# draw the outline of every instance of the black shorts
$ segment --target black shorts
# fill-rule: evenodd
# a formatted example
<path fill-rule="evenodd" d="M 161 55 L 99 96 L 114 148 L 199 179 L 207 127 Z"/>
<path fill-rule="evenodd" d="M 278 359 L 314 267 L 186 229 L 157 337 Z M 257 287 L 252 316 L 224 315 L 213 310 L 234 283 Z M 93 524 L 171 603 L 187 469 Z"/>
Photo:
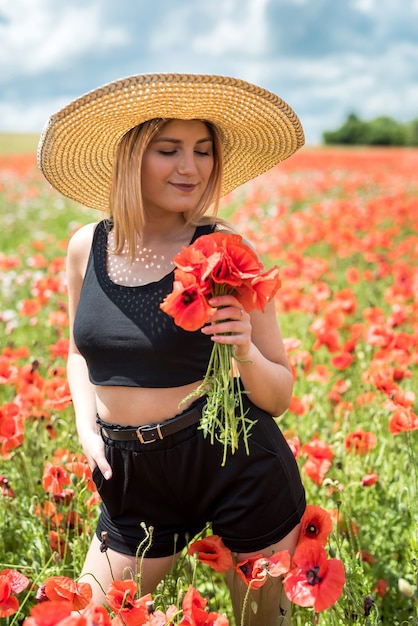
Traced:
<path fill-rule="evenodd" d="M 305 494 L 295 458 L 274 419 L 245 398 L 245 405 L 251 409 L 247 417 L 257 420 L 250 431 L 248 456 L 242 443 L 234 454 L 228 453 L 226 464 L 222 468 L 223 446 L 216 441 L 213 445 L 197 424 L 150 444 L 142 444 L 138 441 L 113 441 L 104 436 L 106 456 L 112 468 L 112 478 L 106 482 L 97 466 L 93 472 L 93 477 L 102 500 L 101 511 L 96 532 L 100 540 L 102 531 L 108 531 L 108 547 L 123 554 L 135 555 L 146 534 L 144 527 L 152 527 L 152 543 L 145 553 L 147 557 L 169 556 L 181 550 L 211 522 L 213 534 L 220 536 L 231 551 L 244 553 L 260 551 L 284 538 L 299 522 L 305 509 Z"/>

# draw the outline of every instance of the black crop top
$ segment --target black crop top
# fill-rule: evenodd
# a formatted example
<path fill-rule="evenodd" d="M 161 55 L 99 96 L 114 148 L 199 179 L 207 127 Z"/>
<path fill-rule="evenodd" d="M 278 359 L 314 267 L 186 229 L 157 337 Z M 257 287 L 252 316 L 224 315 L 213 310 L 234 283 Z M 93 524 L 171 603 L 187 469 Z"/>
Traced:
<path fill-rule="evenodd" d="M 160 310 L 160 304 L 173 288 L 174 272 L 170 273 L 157 282 L 131 287 L 116 284 L 109 277 L 106 267 L 108 233 L 112 227 L 111 221 L 103 220 L 96 227 L 74 322 L 74 339 L 78 349 L 87 362 L 90 380 L 96 385 L 161 388 L 180 386 L 198 381 L 204 377 L 213 344 L 209 337 L 198 331 L 194 332 L 186 331 L 175 325 L 172 317 Z M 205 225 L 196 228 L 192 241 L 202 235 L 213 232 L 215 226 Z"/>

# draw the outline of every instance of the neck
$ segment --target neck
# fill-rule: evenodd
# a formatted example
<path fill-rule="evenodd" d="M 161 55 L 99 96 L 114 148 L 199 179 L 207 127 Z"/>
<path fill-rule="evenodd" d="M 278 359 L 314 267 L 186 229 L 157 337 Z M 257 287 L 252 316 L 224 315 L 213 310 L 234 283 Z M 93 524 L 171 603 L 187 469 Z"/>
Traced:
<path fill-rule="evenodd" d="M 187 226 L 182 214 L 175 214 L 169 219 L 163 219 L 148 220 L 145 225 L 143 231 L 137 242 L 144 246 L 160 242 L 168 243 L 177 241 L 187 236 L 190 229 L 194 230 L 194 226 Z"/>

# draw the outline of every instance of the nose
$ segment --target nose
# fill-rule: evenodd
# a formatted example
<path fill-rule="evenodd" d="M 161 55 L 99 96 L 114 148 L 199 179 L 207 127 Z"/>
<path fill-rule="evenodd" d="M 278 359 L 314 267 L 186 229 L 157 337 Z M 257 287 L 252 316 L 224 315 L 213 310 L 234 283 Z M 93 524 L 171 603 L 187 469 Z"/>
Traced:
<path fill-rule="evenodd" d="M 177 168 L 179 173 L 183 175 L 189 176 L 193 176 L 197 171 L 196 157 L 194 150 L 183 150 L 180 155 Z"/>

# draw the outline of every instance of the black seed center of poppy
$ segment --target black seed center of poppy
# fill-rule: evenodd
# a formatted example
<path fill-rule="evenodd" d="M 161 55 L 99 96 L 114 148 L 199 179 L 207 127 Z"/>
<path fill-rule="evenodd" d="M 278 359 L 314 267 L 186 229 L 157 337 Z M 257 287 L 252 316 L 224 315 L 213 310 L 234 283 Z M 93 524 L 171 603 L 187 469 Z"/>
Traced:
<path fill-rule="evenodd" d="M 319 534 L 319 530 L 318 527 L 313 524 L 310 524 L 307 528 L 307 533 L 310 535 L 317 535 Z"/>
<path fill-rule="evenodd" d="M 189 293 L 184 293 L 182 297 L 183 304 L 186 305 L 191 304 L 195 299 L 195 294 Z"/>
<path fill-rule="evenodd" d="M 315 566 L 312 570 L 307 571 L 306 575 L 307 579 L 309 585 L 313 586 L 322 582 L 322 578 L 318 575 L 320 569 L 319 566 Z"/>

